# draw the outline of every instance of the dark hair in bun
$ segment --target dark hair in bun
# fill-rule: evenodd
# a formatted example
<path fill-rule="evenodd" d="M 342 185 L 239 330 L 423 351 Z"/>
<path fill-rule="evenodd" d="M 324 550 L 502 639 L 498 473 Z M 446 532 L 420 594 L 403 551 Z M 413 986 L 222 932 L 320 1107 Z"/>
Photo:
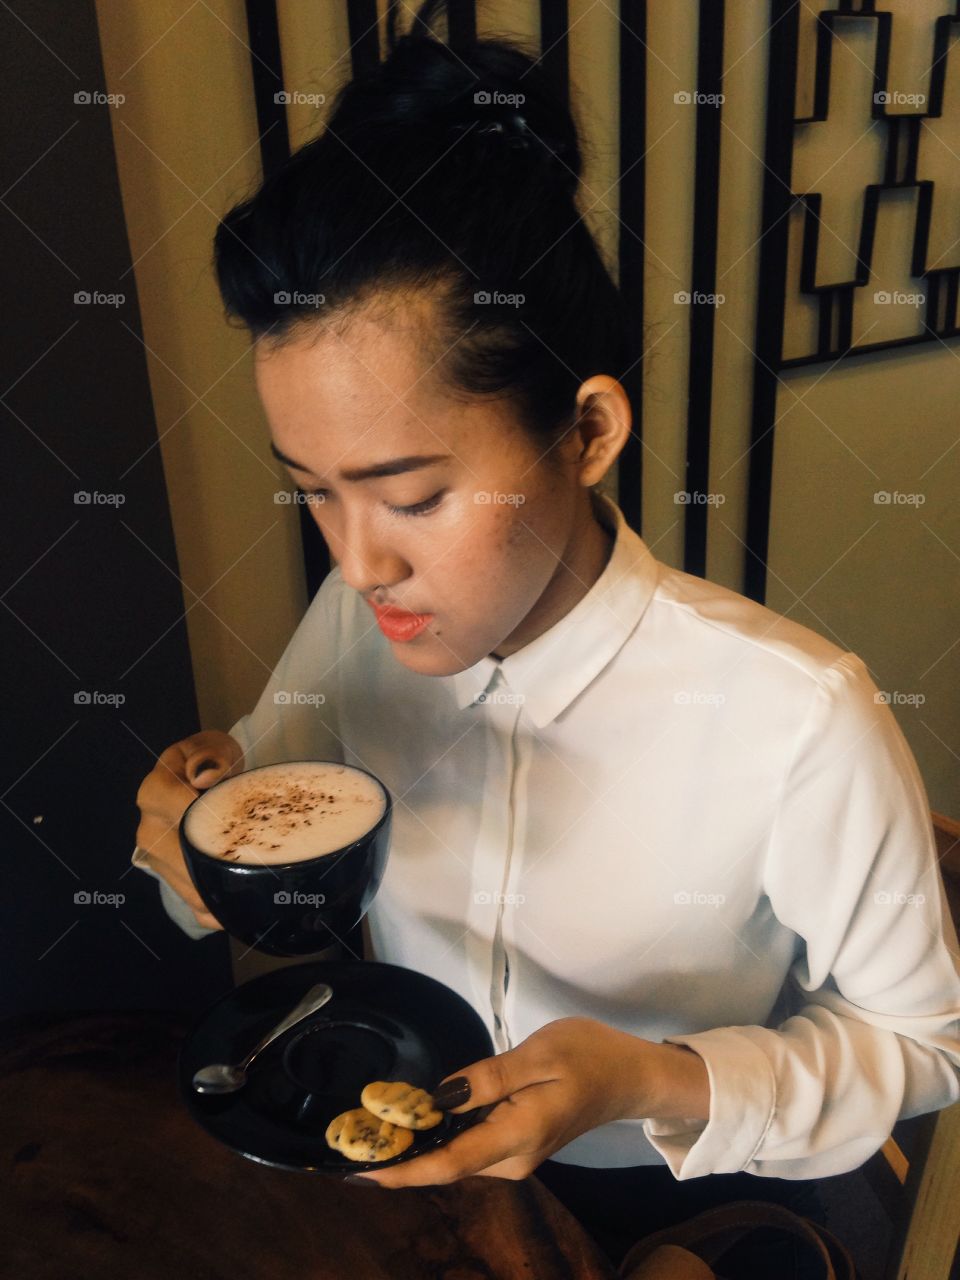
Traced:
<path fill-rule="evenodd" d="M 538 62 L 511 40 L 476 40 L 453 49 L 433 36 L 428 25 L 444 7 L 442 0 L 425 0 L 405 36 L 396 36 L 397 4 L 388 8 L 386 60 L 340 89 L 323 132 L 278 168 L 252 197 L 227 212 L 215 235 L 215 265 L 226 312 L 249 329 L 253 338 L 279 342 L 384 294 L 426 291 L 435 298 L 436 326 L 424 336 L 425 354 L 452 394 L 511 399 L 522 425 L 541 443 L 551 443 L 573 424 L 577 387 L 595 373 L 623 374 L 626 366 L 626 326 L 619 295 L 575 203 L 582 161 L 575 122 Z M 323 295 L 323 305 L 297 304 L 296 295 Z"/>

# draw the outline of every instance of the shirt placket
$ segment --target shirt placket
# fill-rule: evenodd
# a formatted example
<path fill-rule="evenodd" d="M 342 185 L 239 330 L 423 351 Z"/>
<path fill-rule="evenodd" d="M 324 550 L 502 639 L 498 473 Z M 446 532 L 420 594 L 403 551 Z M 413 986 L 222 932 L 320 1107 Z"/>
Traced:
<path fill-rule="evenodd" d="M 504 939 L 503 918 L 506 907 L 517 836 L 518 724 L 521 710 L 516 701 L 502 696 L 505 684 L 498 670 L 475 712 L 486 716 L 487 742 L 487 765 L 480 830 L 474 856 L 472 901 L 468 905 L 468 929 L 467 944 L 473 990 L 481 1011 L 488 1010 L 496 1052 L 512 1047 L 503 1009 L 510 978 L 509 959 Z"/>

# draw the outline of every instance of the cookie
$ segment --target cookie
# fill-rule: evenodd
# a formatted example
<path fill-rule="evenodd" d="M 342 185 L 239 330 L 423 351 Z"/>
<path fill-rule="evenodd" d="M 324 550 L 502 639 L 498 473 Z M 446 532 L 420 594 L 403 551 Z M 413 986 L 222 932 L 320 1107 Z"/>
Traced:
<path fill-rule="evenodd" d="M 342 1113 L 333 1119 L 327 1127 L 325 1136 L 328 1146 L 354 1161 L 373 1162 L 389 1160 L 405 1151 L 413 1141 L 412 1130 L 398 1127 L 372 1114 L 363 1106 Z"/>
<path fill-rule="evenodd" d="M 411 1130 L 427 1130 L 440 1123 L 444 1114 L 434 1107 L 431 1095 L 421 1089 L 399 1081 L 390 1082 L 376 1081 L 366 1085 L 361 1094 L 361 1103 L 369 1112 L 397 1126 Z"/>

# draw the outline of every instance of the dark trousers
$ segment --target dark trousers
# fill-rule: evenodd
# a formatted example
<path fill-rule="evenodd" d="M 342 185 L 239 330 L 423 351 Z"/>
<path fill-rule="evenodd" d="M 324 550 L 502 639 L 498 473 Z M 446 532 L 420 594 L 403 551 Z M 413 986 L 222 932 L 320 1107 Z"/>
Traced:
<path fill-rule="evenodd" d="M 535 1176 L 570 1210 L 617 1268 L 628 1249 L 643 1237 L 690 1218 L 703 1210 L 739 1200 L 764 1200 L 784 1205 L 802 1216 L 823 1224 L 825 1220 L 816 1182 L 766 1178 L 745 1173 L 719 1174 L 679 1182 L 666 1166 L 640 1166 L 617 1169 L 594 1169 L 546 1160 L 535 1171 Z M 807 1246 L 766 1229 L 758 1229 L 719 1262 L 720 1272 L 740 1280 L 755 1277 L 759 1280 L 801 1280 L 822 1276 L 822 1267 Z"/>

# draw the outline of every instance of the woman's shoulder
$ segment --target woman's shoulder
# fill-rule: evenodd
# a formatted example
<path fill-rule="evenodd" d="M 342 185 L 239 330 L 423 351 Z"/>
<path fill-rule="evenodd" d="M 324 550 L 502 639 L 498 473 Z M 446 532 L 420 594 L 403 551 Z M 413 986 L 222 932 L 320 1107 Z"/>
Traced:
<path fill-rule="evenodd" d="M 790 671 L 819 682 L 829 670 L 844 660 L 860 663 L 855 655 L 834 640 L 728 587 L 661 563 L 657 587 L 652 603 L 681 644 L 684 640 L 704 651 L 715 650 L 718 661 L 725 662 L 728 656 L 738 658 L 741 663 L 780 666 L 784 676 Z"/>

